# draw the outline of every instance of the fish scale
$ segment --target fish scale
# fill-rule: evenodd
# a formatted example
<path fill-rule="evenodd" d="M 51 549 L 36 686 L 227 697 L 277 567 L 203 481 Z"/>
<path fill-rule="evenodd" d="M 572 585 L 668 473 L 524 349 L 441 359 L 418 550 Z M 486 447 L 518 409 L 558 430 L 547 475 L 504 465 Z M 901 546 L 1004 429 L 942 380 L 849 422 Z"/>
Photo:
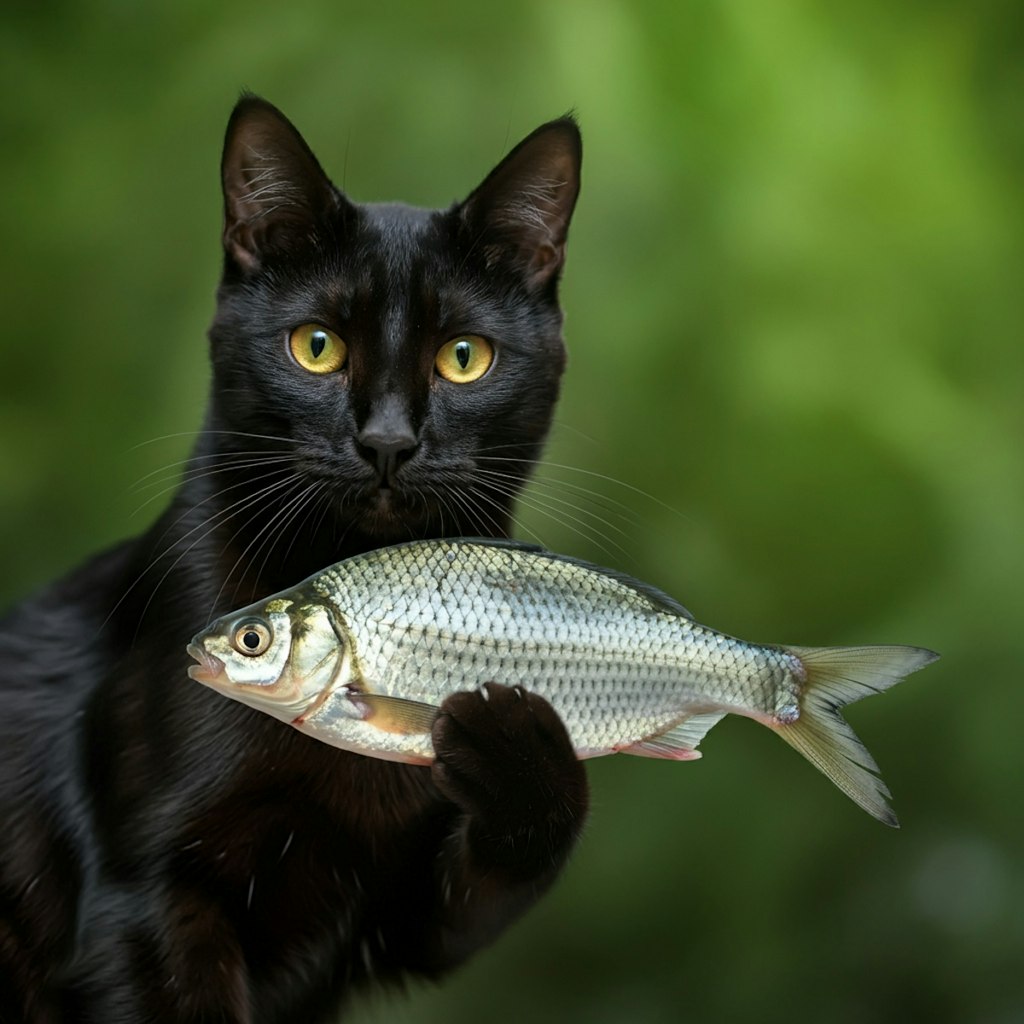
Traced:
<path fill-rule="evenodd" d="M 733 713 L 759 720 L 797 749 L 870 814 L 895 825 L 875 763 L 839 713 L 843 705 L 886 689 L 938 656 L 922 648 L 895 646 L 822 648 L 751 644 L 700 624 L 677 602 L 646 584 L 610 570 L 514 542 L 459 540 L 413 542 L 367 553 L 331 566 L 294 588 L 217 621 L 193 639 L 191 677 L 231 697 L 273 715 L 323 742 L 376 757 L 426 764 L 433 759 L 432 725 L 447 696 L 493 683 L 526 688 L 549 701 L 564 723 L 578 757 L 620 752 L 676 760 L 699 758 L 698 744 L 724 714 Z"/>

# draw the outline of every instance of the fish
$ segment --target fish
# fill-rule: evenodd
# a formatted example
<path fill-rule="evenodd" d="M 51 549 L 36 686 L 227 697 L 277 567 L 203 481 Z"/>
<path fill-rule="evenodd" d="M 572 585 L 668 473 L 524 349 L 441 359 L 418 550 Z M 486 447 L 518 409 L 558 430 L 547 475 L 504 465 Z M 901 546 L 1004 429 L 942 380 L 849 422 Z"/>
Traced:
<path fill-rule="evenodd" d="M 681 761 L 699 759 L 702 738 L 728 713 L 763 723 L 808 759 L 861 808 L 885 824 L 899 826 L 876 763 L 840 713 L 847 704 L 885 690 L 938 657 L 932 650 L 909 646 L 814 647 L 752 644 L 702 625 L 674 598 L 627 575 L 529 544 L 497 540 L 453 539 L 403 543 L 352 557 L 316 573 L 297 586 L 221 618 L 196 635 L 188 646 L 190 678 L 336 747 L 388 760 L 427 765 L 435 758 L 430 731 L 446 696 L 473 689 L 488 697 L 487 685 L 519 686 L 546 699 L 560 716 L 579 759 L 618 753 Z"/>

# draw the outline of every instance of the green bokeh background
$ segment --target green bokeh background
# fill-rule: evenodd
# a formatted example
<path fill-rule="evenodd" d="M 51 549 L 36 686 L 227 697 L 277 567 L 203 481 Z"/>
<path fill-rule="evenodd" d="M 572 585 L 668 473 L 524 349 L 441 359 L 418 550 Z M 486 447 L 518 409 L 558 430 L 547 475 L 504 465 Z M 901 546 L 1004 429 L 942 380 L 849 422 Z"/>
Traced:
<path fill-rule="evenodd" d="M 4 283 L 0 387 L 0 603 L 5 605 L 111 541 L 142 529 L 165 499 L 136 481 L 185 455 L 206 398 L 205 336 L 219 264 L 218 154 L 228 111 L 243 86 L 268 96 L 296 121 L 330 173 L 355 197 L 443 205 L 468 192 L 512 143 L 542 121 L 575 107 L 585 132 L 584 181 L 563 289 L 571 361 L 547 469 L 522 515 L 522 534 L 639 575 L 680 597 L 708 624 L 753 639 L 814 643 L 911 642 L 940 649 L 942 662 L 849 716 L 883 765 L 905 828 L 895 833 L 868 819 L 765 729 L 731 718 L 711 735 L 696 766 L 615 757 L 591 765 L 595 810 L 583 845 L 555 892 L 498 943 L 444 985 L 360 1004 L 359 1024 L 500 1021 L 965 1021 L 999 1024 L 1024 1021 L 1024 916 L 1021 574 L 1024 569 L 1024 242 L 1024 8 L 1019 3 L 595 2 L 206 4 L 90 0 L 64 4 L 8 3 L 0 17 L 0 279 Z"/>

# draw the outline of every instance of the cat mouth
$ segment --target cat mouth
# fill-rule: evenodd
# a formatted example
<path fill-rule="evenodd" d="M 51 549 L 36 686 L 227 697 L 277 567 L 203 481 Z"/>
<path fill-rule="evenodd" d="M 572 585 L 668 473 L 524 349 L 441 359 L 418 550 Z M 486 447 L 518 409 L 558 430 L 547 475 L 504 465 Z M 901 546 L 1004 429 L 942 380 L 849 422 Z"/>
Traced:
<path fill-rule="evenodd" d="M 335 514 L 340 527 L 353 527 L 380 541 L 395 542 L 434 533 L 444 522 L 450 529 L 456 518 L 460 499 L 450 494 L 450 482 L 428 476 L 411 483 L 399 473 L 391 476 L 364 478 L 357 486 L 339 479 L 333 488 Z"/>
<path fill-rule="evenodd" d="M 393 513 L 401 502 L 401 496 L 392 487 L 382 484 L 372 493 L 369 502 L 374 511 L 378 511 L 384 513 Z"/>
<path fill-rule="evenodd" d="M 424 501 L 414 502 L 411 495 L 383 480 L 368 488 L 360 497 L 359 506 L 359 517 L 364 525 L 376 532 L 393 532 L 416 527 L 422 520 L 427 510 Z"/>

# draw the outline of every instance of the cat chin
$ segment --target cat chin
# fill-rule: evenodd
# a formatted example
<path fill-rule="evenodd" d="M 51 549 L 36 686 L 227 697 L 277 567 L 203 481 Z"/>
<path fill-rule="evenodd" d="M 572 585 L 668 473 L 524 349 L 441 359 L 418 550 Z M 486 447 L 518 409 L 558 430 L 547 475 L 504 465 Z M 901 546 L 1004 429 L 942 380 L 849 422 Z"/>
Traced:
<path fill-rule="evenodd" d="M 413 504 L 391 489 L 378 489 L 363 501 L 356 525 L 362 533 L 383 543 L 393 543 L 422 536 L 427 528 L 430 517 L 422 503 Z"/>

